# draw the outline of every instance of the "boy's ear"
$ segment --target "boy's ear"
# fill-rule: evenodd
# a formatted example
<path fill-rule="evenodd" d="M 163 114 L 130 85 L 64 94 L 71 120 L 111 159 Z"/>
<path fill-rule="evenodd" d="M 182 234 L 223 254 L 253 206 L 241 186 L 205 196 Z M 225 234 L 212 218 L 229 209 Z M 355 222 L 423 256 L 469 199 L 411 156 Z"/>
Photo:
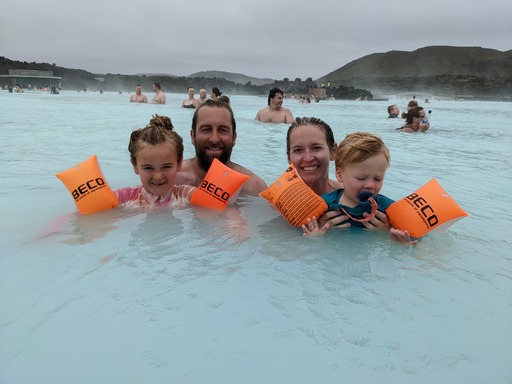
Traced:
<path fill-rule="evenodd" d="M 341 183 L 343 182 L 343 172 L 341 168 L 336 168 L 335 173 L 337 181 Z"/>

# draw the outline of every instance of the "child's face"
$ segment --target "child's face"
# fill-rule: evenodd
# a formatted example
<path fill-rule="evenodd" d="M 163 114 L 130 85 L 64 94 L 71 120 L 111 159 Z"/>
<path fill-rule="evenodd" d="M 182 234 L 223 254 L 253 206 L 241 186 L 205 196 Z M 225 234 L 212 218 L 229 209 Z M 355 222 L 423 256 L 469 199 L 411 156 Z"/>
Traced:
<path fill-rule="evenodd" d="M 383 152 L 369 158 L 362 162 L 349 164 L 341 168 L 336 168 L 336 176 L 338 181 L 344 183 L 344 192 L 339 203 L 352 207 L 358 206 L 358 201 L 357 197 L 360 192 L 370 192 L 375 195 L 379 193 L 383 185 L 384 176 L 389 164 Z"/>
<path fill-rule="evenodd" d="M 176 153 L 172 148 L 170 144 L 164 143 L 154 145 L 145 144 L 141 150 L 136 154 L 137 164 L 133 165 L 135 173 L 139 175 L 143 186 L 147 191 L 157 196 L 163 196 L 167 194 L 175 184 L 176 180 L 177 174 L 181 169 L 181 161 L 178 161 Z"/>

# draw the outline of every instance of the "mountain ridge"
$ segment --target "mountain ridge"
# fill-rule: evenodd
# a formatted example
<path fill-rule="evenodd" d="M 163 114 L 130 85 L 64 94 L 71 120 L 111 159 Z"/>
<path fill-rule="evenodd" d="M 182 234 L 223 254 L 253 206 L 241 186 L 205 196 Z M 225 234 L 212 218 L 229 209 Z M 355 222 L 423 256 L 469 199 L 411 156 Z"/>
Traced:
<path fill-rule="evenodd" d="M 271 87 L 278 86 L 288 93 L 308 94 L 310 88 L 320 87 L 326 84 L 331 87 L 326 93 L 335 94 L 338 88 L 340 97 L 350 97 L 356 92 L 369 90 L 367 94 L 427 93 L 440 96 L 488 99 L 494 98 L 512 100 L 512 50 L 504 51 L 479 47 L 461 47 L 437 45 L 419 48 L 413 51 L 392 50 L 384 53 L 375 53 L 356 59 L 316 80 L 308 79 L 291 81 L 285 77 L 282 81 L 256 78 L 237 73 L 213 70 L 197 72 L 187 76 L 178 76 L 167 74 L 143 74 L 133 75 L 109 74 L 101 75 L 91 73 L 81 69 L 72 69 L 60 67 L 55 64 L 13 61 L 4 57 L 0 57 L 0 75 L 6 75 L 9 69 L 31 69 L 52 71 L 55 76 L 62 77 L 63 86 L 69 89 L 84 88 L 111 90 L 131 90 L 135 84 L 142 84 L 146 90 L 154 82 L 160 82 L 167 92 L 185 93 L 187 86 L 210 88 L 214 86 L 218 87 L 225 93 L 266 95 Z"/>
<path fill-rule="evenodd" d="M 202 78 L 200 77 L 209 78 L 223 78 L 226 80 L 232 81 L 239 84 L 245 84 L 249 82 L 255 85 L 263 85 L 270 84 L 274 83 L 275 79 L 265 78 L 257 78 L 238 73 L 234 73 L 230 72 L 214 70 L 207 70 L 194 73 L 187 76 L 187 77 L 192 78 Z"/>
<path fill-rule="evenodd" d="M 320 82 L 330 81 L 335 85 L 339 84 L 367 88 L 374 92 L 393 92 L 417 89 L 421 91 L 451 95 L 468 94 L 476 94 L 490 96 L 493 91 L 499 96 L 505 96 L 512 97 L 512 50 L 502 51 L 486 48 L 476 47 L 428 46 L 410 52 L 393 50 L 383 53 L 374 53 L 352 61 L 316 80 Z"/>

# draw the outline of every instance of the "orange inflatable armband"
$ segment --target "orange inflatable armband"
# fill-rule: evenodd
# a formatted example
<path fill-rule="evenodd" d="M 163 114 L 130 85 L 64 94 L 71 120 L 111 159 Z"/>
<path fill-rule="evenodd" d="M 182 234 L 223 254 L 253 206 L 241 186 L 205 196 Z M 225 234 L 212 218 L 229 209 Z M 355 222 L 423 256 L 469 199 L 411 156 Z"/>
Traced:
<path fill-rule="evenodd" d="M 299 227 L 307 223 L 307 219 L 314 216 L 317 218 L 327 211 L 328 208 L 324 200 L 310 189 L 297 174 L 295 167 L 291 164 L 289 168 L 271 185 L 259 195 L 269 201 L 281 214 L 291 226 Z"/>
<path fill-rule="evenodd" d="M 226 209 L 230 199 L 245 182 L 250 178 L 248 175 L 242 174 L 231 169 L 215 158 L 212 163 L 204 179 L 200 185 L 190 198 L 190 203 L 195 205 L 217 209 Z"/>
<path fill-rule="evenodd" d="M 393 203 L 387 208 L 386 213 L 392 226 L 401 230 L 407 230 L 412 237 L 419 238 L 434 229 L 445 229 L 461 218 L 468 215 L 444 190 L 434 178 L 422 187 L 413 193 L 404 198 Z"/>
<path fill-rule="evenodd" d="M 118 206 L 118 199 L 105 180 L 98 162 L 97 156 L 93 155 L 88 159 L 81 163 L 67 170 L 61 172 L 56 175 L 64 184 L 72 196 L 79 212 L 86 214 L 94 213 L 114 208 Z"/>

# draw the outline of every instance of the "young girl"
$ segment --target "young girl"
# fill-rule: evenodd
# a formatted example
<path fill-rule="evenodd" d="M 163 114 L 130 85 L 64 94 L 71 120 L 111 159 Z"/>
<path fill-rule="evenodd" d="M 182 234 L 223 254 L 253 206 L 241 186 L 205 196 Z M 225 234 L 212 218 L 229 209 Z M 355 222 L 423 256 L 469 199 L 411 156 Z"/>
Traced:
<path fill-rule="evenodd" d="M 177 207 L 187 205 L 190 197 L 197 188 L 187 185 L 175 186 L 177 174 L 181 169 L 184 149 L 182 138 L 174 131 L 170 117 L 154 115 L 146 127 L 132 132 L 128 148 L 135 173 L 140 176 L 142 185 L 137 187 L 127 187 L 115 191 L 121 205 L 127 206 L 170 205 Z"/>
<path fill-rule="evenodd" d="M 383 184 L 385 173 L 390 163 L 390 155 L 388 149 L 380 138 L 370 133 L 362 132 L 348 134 L 337 148 L 335 162 L 337 180 L 345 187 L 323 195 L 322 197 L 328 206 L 329 210 L 339 210 L 347 215 L 351 226 L 364 227 L 368 229 L 390 229 L 391 235 L 394 240 L 405 243 L 415 245 L 417 240 L 411 241 L 409 232 L 391 228 L 385 211 L 394 201 L 379 194 Z M 305 237 L 315 237 L 325 234 L 329 227 L 329 223 L 320 228 L 314 216 L 307 224 L 302 226 Z"/>

